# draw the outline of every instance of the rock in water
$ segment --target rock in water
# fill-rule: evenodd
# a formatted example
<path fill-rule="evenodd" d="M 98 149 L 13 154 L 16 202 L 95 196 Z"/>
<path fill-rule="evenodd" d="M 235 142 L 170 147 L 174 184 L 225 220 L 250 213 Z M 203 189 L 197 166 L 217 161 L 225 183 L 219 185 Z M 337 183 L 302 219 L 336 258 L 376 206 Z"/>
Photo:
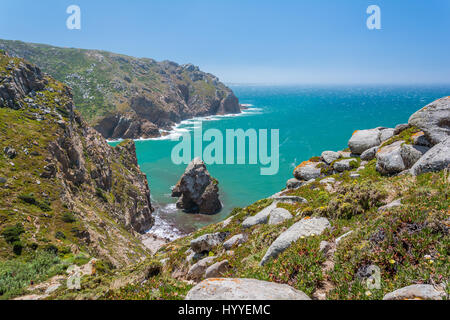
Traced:
<path fill-rule="evenodd" d="M 272 244 L 267 251 L 260 263 L 261 266 L 268 262 L 272 258 L 276 258 L 280 254 L 290 247 L 292 243 L 296 241 L 302 237 L 306 237 L 314 235 L 320 235 L 326 229 L 330 227 L 329 221 L 325 218 L 311 218 L 309 219 L 304 219 L 298 222 L 293 225 L 286 231 L 281 234 Z"/>
<path fill-rule="evenodd" d="M 186 300 L 311 300 L 306 294 L 287 285 L 253 279 L 223 278 L 214 278 L 202 281 L 190 290 L 186 296 Z"/>
<path fill-rule="evenodd" d="M 219 197 L 218 190 L 219 192 L 217 180 L 211 177 L 203 161 L 199 158 L 195 158 L 187 167 L 182 177 L 172 191 L 172 197 L 179 197 L 176 207 L 190 213 L 211 214 L 218 213 L 222 207 Z"/>
<path fill-rule="evenodd" d="M 443 141 L 450 136 L 450 96 L 436 100 L 412 115 L 409 120 L 409 124 L 420 128 L 425 134 L 426 138 L 430 141 L 433 146 Z"/>

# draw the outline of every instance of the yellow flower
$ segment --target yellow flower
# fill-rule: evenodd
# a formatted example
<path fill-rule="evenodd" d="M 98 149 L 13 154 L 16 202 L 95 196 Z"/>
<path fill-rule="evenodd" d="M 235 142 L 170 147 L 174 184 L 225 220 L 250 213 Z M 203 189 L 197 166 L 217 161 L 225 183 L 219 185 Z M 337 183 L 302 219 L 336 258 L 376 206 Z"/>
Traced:
<path fill-rule="evenodd" d="M 429 264 L 433 264 L 434 262 L 434 260 L 429 260 Z"/>
<path fill-rule="evenodd" d="M 365 292 L 366 296 L 370 296 L 373 294 L 369 291 L 367 291 Z"/>
<path fill-rule="evenodd" d="M 391 264 L 395 264 L 396 261 L 392 259 L 389 261 Z"/>

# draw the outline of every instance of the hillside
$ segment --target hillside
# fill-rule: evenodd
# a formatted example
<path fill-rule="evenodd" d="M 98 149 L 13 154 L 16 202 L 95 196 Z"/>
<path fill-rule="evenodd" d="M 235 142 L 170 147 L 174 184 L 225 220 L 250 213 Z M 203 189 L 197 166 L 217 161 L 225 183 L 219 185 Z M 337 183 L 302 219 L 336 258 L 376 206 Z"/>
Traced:
<path fill-rule="evenodd" d="M 287 188 L 269 198 L 260 200 L 246 208 L 236 208 L 225 221 L 206 227 L 162 247 L 154 256 L 140 263 L 103 275 L 85 276 L 82 291 L 75 292 L 62 286 L 48 298 L 53 299 L 93 298 L 100 299 L 300 299 L 342 299 L 346 300 L 407 299 L 449 299 L 449 239 L 450 133 L 445 121 L 450 111 L 450 96 L 430 104 L 412 115 L 408 124 L 402 124 L 394 128 L 379 128 L 355 131 L 349 142 L 349 148 L 338 152 L 328 151 L 301 164 L 294 170 L 294 177 L 287 182 Z"/>
<path fill-rule="evenodd" d="M 450 159 L 450 96 L 435 101 L 411 115 L 408 123 L 389 128 L 380 127 L 367 130 L 356 130 L 348 142 L 348 148 L 340 151 L 327 151 L 298 165 L 283 191 L 244 208 L 235 208 L 226 220 L 206 227 L 163 246 L 153 256 L 143 245 L 138 233 L 147 230 L 153 223 L 148 184 L 137 164 L 134 143 L 127 140 L 113 148 L 74 111 L 70 89 L 21 59 L 10 57 L 0 50 L 0 274 L 0 299 L 250 299 L 352 299 L 448 299 L 449 295 Z M 77 291 L 68 285 L 76 265 L 80 268 L 81 282 Z"/>
<path fill-rule="evenodd" d="M 153 223 L 150 195 L 146 177 L 138 168 L 134 143 L 128 139 L 112 149 L 100 134 L 85 123 L 73 106 L 72 95 L 68 87 L 43 73 L 35 66 L 21 59 L 10 57 L 0 50 L 0 298 L 6 298 L 19 294 L 31 281 L 38 282 L 56 274 L 64 273 L 68 266 L 74 264 L 85 264 L 92 259 L 97 259 L 97 267 L 106 266 L 110 268 L 121 267 L 139 262 L 150 255 L 141 242 L 139 234 L 149 229 Z"/>
<path fill-rule="evenodd" d="M 238 100 L 230 89 L 220 82 L 214 75 L 202 72 L 199 68 L 190 64 L 181 65 L 168 61 L 159 62 L 145 58 L 140 59 L 104 51 L 54 47 L 46 45 L 26 43 L 18 41 L 0 40 L 0 47 L 12 56 L 24 58 L 40 67 L 43 71 L 72 88 L 76 108 L 87 122 L 101 133 L 106 138 L 112 139 L 123 138 L 147 138 L 160 136 L 160 129 L 168 130 L 176 123 L 188 118 L 218 114 L 240 113 L 240 106 Z"/>

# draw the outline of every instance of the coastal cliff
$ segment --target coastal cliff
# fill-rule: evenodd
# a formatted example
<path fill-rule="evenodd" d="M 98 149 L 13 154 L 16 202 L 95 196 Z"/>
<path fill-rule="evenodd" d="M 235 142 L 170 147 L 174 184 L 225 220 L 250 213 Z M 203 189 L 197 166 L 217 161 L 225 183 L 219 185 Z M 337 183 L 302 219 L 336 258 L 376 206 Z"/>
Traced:
<path fill-rule="evenodd" d="M 177 123 L 188 118 L 211 115 L 240 113 L 239 101 L 230 89 L 223 84 L 214 75 L 200 71 L 198 67 L 191 64 L 181 65 L 168 61 L 158 62 L 152 59 L 131 57 L 104 51 L 63 48 L 17 41 L 0 40 L 0 48 L 6 51 L 12 56 L 24 58 L 40 67 L 43 71 L 72 88 L 76 108 L 88 123 L 108 139 L 132 139 L 157 137 L 161 135 L 160 129 L 169 130 Z"/>
<path fill-rule="evenodd" d="M 112 149 L 97 131 L 88 126 L 74 108 L 70 89 L 22 59 L 12 57 L 0 52 L 0 299 L 294 299 L 298 300 L 365 299 L 448 299 L 450 271 L 448 267 L 450 164 L 450 135 L 448 124 L 450 113 L 450 97 L 445 97 L 429 104 L 412 115 L 407 123 L 391 128 L 380 127 L 355 131 L 348 141 L 348 148 L 338 151 L 326 151 L 298 165 L 283 190 L 244 208 L 235 208 L 223 222 L 210 225 L 162 246 L 153 254 L 146 249 L 139 235 L 153 225 L 150 193 L 145 176 L 138 168 L 134 143 L 128 139 Z M 75 290 L 67 284 L 73 275 L 73 270 L 80 270 L 81 287 Z M 184 190 L 174 189 L 175 196 Z M 208 187 L 214 181 L 208 177 Z"/>
<path fill-rule="evenodd" d="M 448 243 L 449 239 L 450 134 L 447 124 L 450 114 L 450 97 L 445 97 L 431 103 L 412 115 L 408 123 L 391 128 L 381 127 L 355 131 L 348 141 L 348 148 L 338 151 L 327 151 L 300 164 L 293 172 L 294 177 L 287 182 L 287 187 L 278 193 L 244 208 L 235 208 L 223 222 L 208 226 L 164 246 L 156 253 L 151 263 L 159 265 L 159 271 L 146 282 L 133 281 L 131 285 L 109 291 L 104 297 L 110 299 L 253 299 L 289 299 L 302 300 L 347 299 L 352 300 L 449 299 Z M 164 283 L 166 295 L 147 295 L 160 283 Z M 140 274 L 142 267 L 128 271 L 134 275 Z"/>
<path fill-rule="evenodd" d="M 29 263 L 52 255 L 50 265 L 61 266 L 63 262 L 55 257 L 60 256 L 70 260 L 94 258 L 111 267 L 121 267 L 138 262 L 151 255 L 141 243 L 139 234 L 151 228 L 153 221 L 149 189 L 146 177 L 139 169 L 133 141 L 126 140 L 113 149 L 98 132 L 86 124 L 74 107 L 70 89 L 41 71 L 38 67 L 19 58 L 12 57 L 0 50 L 0 251 L 0 271 L 2 278 L 0 285 L 0 294 L 10 294 L 9 284 L 18 289 L 23 285 L 20 279 L 14 280 L 14 275 L 19 272 L 21 264 L 15 265 L 12 272 L 4 261 L 26 258 Z M 39 276 L 35 274 L 35 281 L 49 270 L 43 267 Z M 12 276 L 12 283 L 2 281 Z"/>

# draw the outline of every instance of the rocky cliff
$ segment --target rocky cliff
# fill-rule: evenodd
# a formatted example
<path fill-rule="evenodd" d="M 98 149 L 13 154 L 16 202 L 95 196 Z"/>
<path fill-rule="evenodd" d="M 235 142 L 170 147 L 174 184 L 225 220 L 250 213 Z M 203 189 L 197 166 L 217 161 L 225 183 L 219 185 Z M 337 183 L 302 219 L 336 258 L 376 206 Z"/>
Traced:
<path fill-rule="evenodd" d="M 429 104 L 411 116 L 409 123 L 390 128 L 381 127 L 355 131 L 348 143 L 349 148 L 339 151 L 327 151 L 300 164 L 294 171 L 294 177 L 287 182 L 287 188 L 268 198 L 259 201 L 245 208 L 235 208 L 226 220 L 203 228 L 186 237 L 177 240 L 161 248 L 154 258 L 160 261 L 161 269 L 152 282 L 136 282 L 127 288 L 110 291 L 106 298 L 137 299 L 159 285 L 162 278 L 165 286 L 176 291 L 175 295 L 162 297 L 170 300 L 182 296 L 188 299 L 288 299 L 317 300 L 332 299 L 359 300 L 448 299 L 450 272 L 448 268 L 450 157 L 448 122 L 450 109 L 450 98 L 446 97 Z M 187 286 L 185 280 L 196 282 L 195 286 Z"/>
<path fill-rule="evenodd" d="M 10 55 L 27 59 L 58 80 L 72 87 L 76 107 L 88 124 L 94 127 L 106 138 L 112 139 L 123 138 L 147 138 L 160 136 L 160 129 L 169 129 L 176 123 L 188 118 L 219 114 L 240 113 L 240 106 L 238 100 L 230 89 L 220 82 L 214 75 L 200 71 L 198 67 L 190 64 L 182 65 L 168 61 L 159 62 L 144 58 L 140 59 L 103 51 L 61 48 L 44 45 L 26 43 L 15 41 L 0 40 L 0 49 L 6 50 Z"/>
<path fill-rule="evenodd" d="M 39 250 L 75 255 L 83 252 L 116 266 L 121 266 L 142 260 L 149 254 L 140 242 L 138 234 L 148 230 L 153 224 L 150 192 L 145 175 L 139 170 L 133 141 L 127 140 L 112 149 L 98 132 L 87 125 L 74 107 L 71 91 L 67 86 L 55 80 L 30 63 L 0 52 L 0 235 L 0 259 L 33 254 Z"/>

